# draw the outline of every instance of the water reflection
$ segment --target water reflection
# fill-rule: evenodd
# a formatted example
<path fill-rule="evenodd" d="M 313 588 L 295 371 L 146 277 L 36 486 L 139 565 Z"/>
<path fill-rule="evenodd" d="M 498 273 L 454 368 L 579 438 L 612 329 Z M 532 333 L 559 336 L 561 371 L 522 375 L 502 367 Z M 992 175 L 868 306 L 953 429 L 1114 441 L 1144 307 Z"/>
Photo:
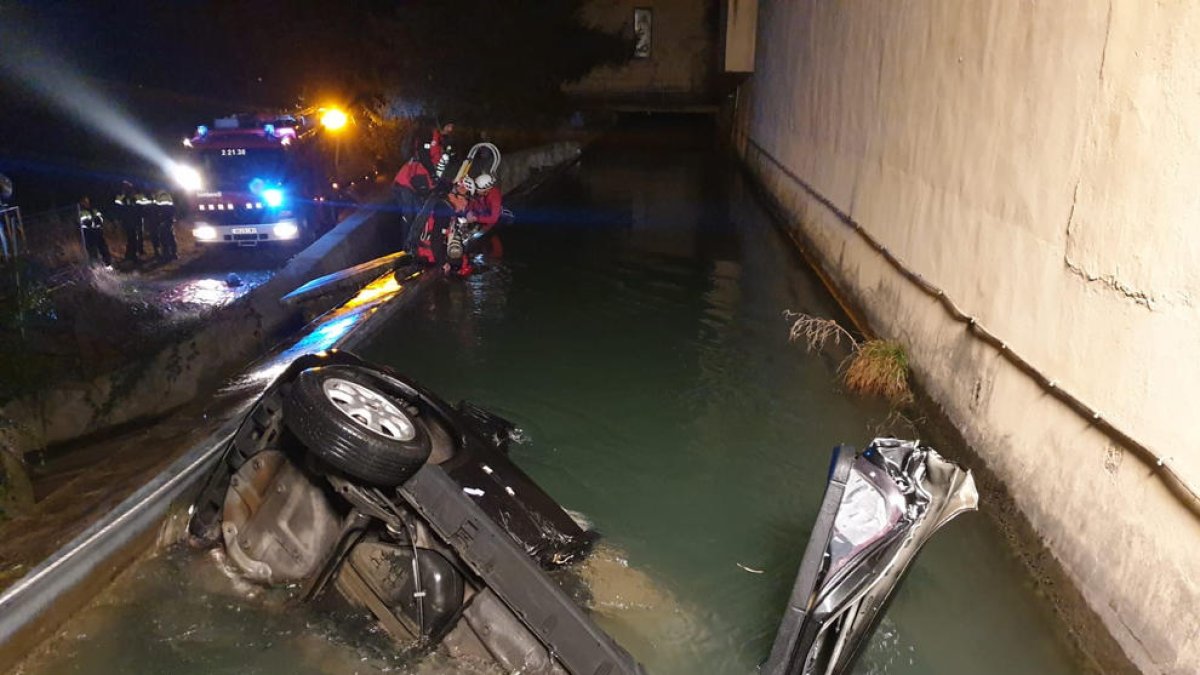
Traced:
<path fill-rule="evenodd" d="M 122 575 L 100 599 L 72 621 L 71 628 L 40 648 L 39 653 L 17 671 L 23 674 L 44 673 L 80 675 L 107 675 L 113 673 L 172 673 L 178 675 L 218 673 L 310 675 L 339 675 L 349 673 L 396 673 L 420 675 L 457 672 L 495 673 L 476 664 L 457 662 L 449 666 L 449 657 L 441 653 L 416 656 L 399 653 L 383 630 L 356 609 L 343 605 L 331 594 L 322 605 L 299 604 L 295 587 L 269 589 L 242 582 L 218 552 L 201 555 L 180 546 L 144 561 Z"/>
<path fill-rule="evenodd" d="M 837 384 L 838 357 L 806 353 L 788 342 L 785 308 L 834 317 L 839 310 L 737 177 L 719 173 L 719 159 L 705 153 L 632 153 L 615 150 L 591 155 L 576 174 L 555 184 L 531 210 L 545 220 L 520 224 L 506 234 L 506 286 L 477 311 L 463 286 L 427 296 L 409 321 L 392 323 L 375 338 L 365 354 L 407 373 L 452 399 L 466 398 L 498 410 L 524 429 L 528 439 L 511 454 L 560 502 L 589 516 L 604 537 L 605 548 L 583 567 L 588 607 L 654 673 L 752 673 L 767 655 L 825 484 L 830 449 L 840 442 L 865 443 L 888 412 L 883 404 L 846 395 Z M 1031 592 L 999 534 L 979 515 L 957 521 L 919 558 L 862 665 L 861 672 L 913 675 L 935 673 L 1071 673 L 1074 669 L 1065 646 L 1055 638 L 1051 613 Z M 489 316 L 486 305 L 503 297 L 503 318 Z"/>

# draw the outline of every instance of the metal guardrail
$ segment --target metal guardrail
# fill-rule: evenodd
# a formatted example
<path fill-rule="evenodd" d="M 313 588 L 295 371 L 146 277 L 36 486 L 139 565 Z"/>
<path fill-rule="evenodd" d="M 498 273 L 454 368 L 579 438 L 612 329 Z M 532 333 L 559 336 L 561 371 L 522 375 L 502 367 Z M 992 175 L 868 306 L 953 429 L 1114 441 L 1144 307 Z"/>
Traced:
<path fill-rule="evenodd" d="M 21 249 L 27 247 L 20 208 L 16 206 L 0 208 L 0 253 L 5 261 L 13 260 L 18 256 Z"/>
<path fill-rule="evenodd" d="M 194 446 L 181 458 L 69 543 L 29 572 L 0 596 L 0 646 L 7 647 L 32 630 L 37 631 L 37 622 L 62 598 L 88 582 L 106 562 L 118 556 L 147 532 L 158 525 L 174 503 L 203 476 L 218 456 L 219 451 L 236 430 L 241 418 L 236 415 L 210 437 Z M 4 661 L 19 658 L 24 649 L 18 644 L 15 648 L 0 649 L 0 670 L 5 665 Z M 46 635 L 36 635 L 28 644 L 39 642 Z"/>
<path fill-rule="evenodd" d="M 253 382 L 239 395 L 243 398 L 213 423 L 213 432 L 189 448 L 179 459 L 0 594 L 0 672 L 15 664 L 31 646 L 44 640 L 64 617 L 54 618 L 53 613 L 62 602 L 83 604 L 72 596 L 124 556 L 131 561 L 137 554 L 135 547 L 161 524 L 174 507 L 180 506 L 202 480 L 241 423 L 244 415 L 272 380 L 274 375 L 301 354 L 332 348 L 350 349 L 359 345 L 392 316 L 410 303 L 422 290 L 419 277 L 413 277 L 411 287 L 398 289 L 393 295 L 354 309 L 349 317 L 334 309 L 313 323 L 304 334 L 251 370 L 252 378 L 233 378 L 237 382 Z"/>

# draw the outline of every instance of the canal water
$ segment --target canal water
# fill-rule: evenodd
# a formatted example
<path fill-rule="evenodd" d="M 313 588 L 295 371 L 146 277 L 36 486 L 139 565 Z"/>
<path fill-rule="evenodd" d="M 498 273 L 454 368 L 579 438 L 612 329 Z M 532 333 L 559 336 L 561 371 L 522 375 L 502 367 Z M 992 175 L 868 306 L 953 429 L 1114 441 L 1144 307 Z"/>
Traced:
<path fill-rule="evenodd" d="M 837 443 L 865 444 L 875 431 L 886 431 L 886 406 L 842 392 L 837 383 L 838 358 L 814 355 L 787 341 L 786 309 L 839 318 L 838 308 L 777 229 L 742 180 L 700 135 L 694 147 L 649 143 L 597 148 L 522 211 L 522 222 L 504 235 L 504 262 L 467 281 L 443 283 L 412 312 L 383 331 L 365 355 L 413 376 L 451 400 L 462 397 L 493 408 L 519 424 L 526 440 L 512 451 L 516 460 L 567 507 L 585 515 L 605 537 L 599 562 L 587 569 L 601 620 L 654 673 L 751 673 L 767 654 L 823 492 L 831 450 Z M 1052 619 L 993 527 L 977 512 L 952 523 L 918 559 L 860 666 L 860 673 L 923 674 L 1076 673 L 1067 648 L 1056 640 Z"/>
<path fill-rule="evenodd" d="M 579 599 L 653 674 L 753 674 L 769 649 L 823 491 L 832 447 L 843 442 L 860 446 L 887 429 L 887 406 L 842 392 L 837 383 L 839 356 L 811 354 L 788 342 L 785 309 L 839 318 L 839 310 L 772 223 L 743 180 L 711 149 L 702 129 L 689 143 L 606 144 L 589 151 L 575 168 L 544 186 L 503 236 L 505 255 L 468 280 L 443 280 L 379 333 L 362 355 L 393 366 L 453 400 L 468 399 L 509 417 L 523 431 L 511 454 L 549 493 L 591 522 L 604 538 L 595 555 L 574 572 L 586 583 Z M 220 561 L 179 550 L 157 556 L 125 574 L 103 600 L 72 624 L 26 672 L 256 672 L 448 672 L 436 656 L 414 666 L 390 659 L 379 635 L 316 609 L 294 609 L 285 591 L 257 591 L 222 574 Z M 1080 672 L 1053 618 L 995 528 L 980 514 L 967 514 L 939 534 L 917 560 L 856 672 L 901 675 L 1034 673 L 1052 675 Z"/>

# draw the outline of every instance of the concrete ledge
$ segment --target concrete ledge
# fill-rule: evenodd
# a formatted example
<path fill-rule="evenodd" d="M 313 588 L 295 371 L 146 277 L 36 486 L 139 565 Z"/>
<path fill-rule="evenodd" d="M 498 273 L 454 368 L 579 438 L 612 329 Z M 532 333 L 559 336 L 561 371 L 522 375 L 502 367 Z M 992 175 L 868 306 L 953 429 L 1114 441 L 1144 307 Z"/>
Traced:
<path fill-rule="evenodd" d="M 560 142 L 544 146 L 515 152 L 505 155 L 499 171 L 503 189 L 505 190 L 506 196 L 522 194 L 538 183 L 536 179 L 541 172 L 577 160 L 582 151 L 581 143 L 573 142 Z"/>
<path fill-rule="evenodd" d="M 198 332 L 148 358 L 89 381 L 62 385 L 6 404 L 0 414 L 18 423 L 26 433 L 26 450 L 69 440 L 142 418 L 159 416 L 210 390 L 228 374 L 274 343 L 286 326 L 303 324 L 299 311 L 280 305 L 278 298 L 306 280 L 371 258 L 385 247 L 391 214 L 372 203 L 356 212 L 288 262 L 271 279 L 213 314 Z"/>

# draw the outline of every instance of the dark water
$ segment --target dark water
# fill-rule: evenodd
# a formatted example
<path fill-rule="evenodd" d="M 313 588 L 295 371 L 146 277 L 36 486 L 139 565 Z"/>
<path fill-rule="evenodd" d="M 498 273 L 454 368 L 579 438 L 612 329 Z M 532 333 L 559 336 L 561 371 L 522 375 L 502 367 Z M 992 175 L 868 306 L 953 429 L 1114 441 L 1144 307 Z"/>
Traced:
<path fill-rule="evenodd" d="M 519 424 L 528 440 L 514 450 L 515 459 L 565 505 L 586 515 L 605 536 L 605 551 L 588 571 L 602 619 L 654 673 L 749 673 L 766 656 L 823 490 L 830 449 L 839 442 L 864 445 L 888 413 L 881 404 L 842 394 L 835 383 L 837 359 L 807 354 L 787 341 L 786 308 L 836 317 L 837 307 L 801 264 L 738 177 L 708 151 L 661 147 L 628 151 L 609 146 L 590 153 L 572 173 L 543 190 L 505 237 L 506 259 L 468 282 L 448 281 L 380 335 L 365 356 L 391 364 L 452 399 L 467 398 L 494 408 Z M 1067 649 L 1052 638 L 1052 620 L 993 528 L 977 513 L 952 524 L 923 554 L 885 620 L 860 671 L 882 673 L 1074 673 Z"/>
<path fill-rule="evenodd" d="M 590 588 L 590 607 L 604 626 L 656 674 L 749 674 L 766 657 L 824 487 L 830 449 L 840 441 L 861 445 L 886 428 L 884 405 L 842 394 L 836 384 L 837 357 L 810 355 L 788 341 L 785 308 L 837 317 L 837 307 L 805 269 L 738 178 L 708 151 L 649 146 L 632 151 L 609 146 L 593 151 L 568 175 L 547 185 L 504 236 L 507 257 L 466 282 L 446 279 L 383 330 L 363 355 L 395 366 L 453 400 L 466 397 L 518 422 L 525 437 L 512 454 L 554 497 L 591 520 L 605 537 L 597 553 L 577 570 Z M 174 549 L 136 565 L 21 669 L 23 673 L 464 673 L 464 667 L 435 654 L 416 663 L 397 655 L 371 622 L 296 603 L 285 588 L 267 591 L 237 580 L 217 558 Z M 858 672 L 903 675 L 1067 674 L 1078 671 L 1048 611 L 998 534 L 979 513 L 954 521 L 921 555 L 887 614 Z"/>

